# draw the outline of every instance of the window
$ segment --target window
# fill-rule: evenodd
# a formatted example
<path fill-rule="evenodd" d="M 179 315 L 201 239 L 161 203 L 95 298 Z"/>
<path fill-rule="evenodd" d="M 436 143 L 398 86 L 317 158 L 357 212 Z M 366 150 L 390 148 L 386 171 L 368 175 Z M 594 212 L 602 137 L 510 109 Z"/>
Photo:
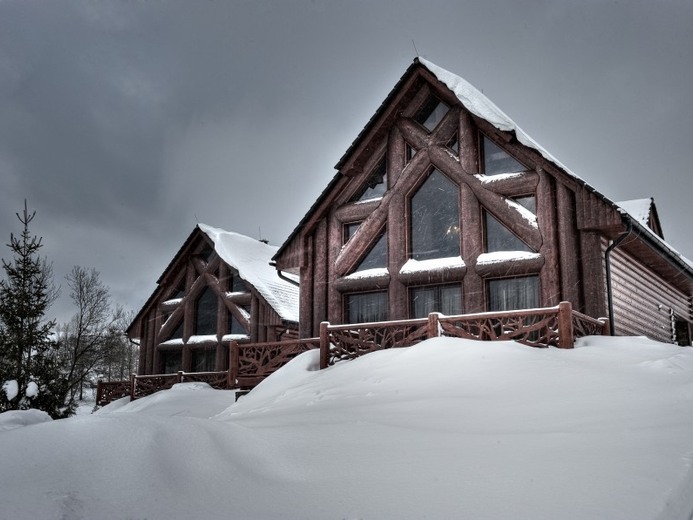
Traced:
<path fill-rule="evenodd" d="M 459 187 L 437 170 L 433 170 L 427 179 L 411 199 L 410 211 L 411 225 L 411 258 L 418 260 L 459 256 L 460 248 Z"/>
<path fill-rule="evenodd" d="M 160 353 L 161 373 L 167 374 L 174 373 L 182 370 L 182 355 L 181 351 L 163 351 Z"/>
<path fill-rule="evenodd" d="M 355 272 L 370 269 L 385 267 L 387 266 L 387 233 L 384 232 L 355 270 Z"/>
<path fill-rule="evenodd" d="M 208 286 L 202 293 L 196 302 L 195 309 L 195 335 L 208 335 L 217 333 L 217 314 L 218 300 L 216 295 Z"/>
<path fill-rule="evenodd" d="M 191 372 L 209 372 L 215 370 L 216 360 L 216 348 L 208 348 L 206 349 L 194 349 L 191 353 Z"/>
<path fill-rule="evenodd" d="M 182 339 L 183 337 L 184 321 L 185 320 L 181 319 L 178 325 L 171 335 L 169 339 Z"/>
<path fill-rule="evenodd" d="M 520 163 L 505 151 L 488 138 L 483 135 L 483 144 L 482 148 L 483 162 L 483 173 L 486 175 L 496 175 L 506 173 L 513 173 L 526 171 L 526 167 Z"/>
<path fill-rule="evenodd" d="M 534 308 L 539 307 L 539 281 L 538 276 L 529 276 L 527 277 L 510 278 L 489 280 L 487 284 L 488 302 L 488 309 L 490 312 Z"/>
<path fill-rule="evenodd" d="M 459 153 L 459 142 L 458 135 L 456 132 L 455 134 L 451 140 L 447 143 L 447 147 L 449 148 L 456 153 Z"/>
<path fill-rule="evenodd" d="M 234 314 L 228 311 L 228 330 L 230 334 L 237 334 L 244 335 L 248 333 L 245 328 L 240 322 L 234 315 Z"/>
<path fill-rule="evenodd" d="M 345 297 L 345 320 L 349 323 L 362 323 L 380 321 L 386 321 L 388 318 L 388 304 L 387 291 L 365 293 L 350 294 Z"/>
<path fill-rule="evenodd" d="M 360 222 L 356 222 L 343 225 L 343 244 L 346 244 L 350 238 L 354 235 L 360 224 Z"/>
<path fill-rule="evenodd" d="M 430 96 L 426 102 L 421 108 L 414 118 L 417 122 L 424 126 L 430 133 L 442 120 L 449 110 L 449 106 L 434 96 Z"/>
<path fill-rule="evenodd" d="M 533 194 L 528 196 L 515 197 L 511 199 L 532 213 L 536 215 L 536 198 Z"/>
<path fill-rule="evenodd" d="M 205 262 L 209 262 L 214 252 L 214 250 L 210 245 L 206 244 L 204 246 L 197 254 L 200 258 L 202 258 Z"/>
<path fill-rule="evenodd" d="M 248 290 L 246 285 L 242 278 L 241 278 L 236 274 L 232 274 L 234 275 L 230 275 L 230 279 L 229 284 L 231 292 L 247 292 Z"/>
<path fill-rule="evenodd" d="M 486 252 L 511 251 L 524 251 L 529 252 L 532 250 L 521 240 L 487 211 L 484 211 L 485 238 L 486 242 Z"/>
<path fill-rule="evenodd" d="M 409 163 L 413 158 L 416 155 L 417 151 L 414 147 L 407 143 L 406 142 L 405 149 L 405 163 Z"/>
<path fill-rule="evenodd" d="M 689 322 L 677 316 L 674 316 L 674 341 L 676 345 L 683 346 L 691 346 L 691 328 Z"/>
<path fill-rule="evenodd" d="M 387 189 L 386 168 L 386 163 L 385 159 L 382 159 L 370 174 L 367 184 L 354 200 L 363 201 L 382 197 Z"/>
<path fill-rule="evenodd" d="M 422 318 L 433 312 L 440 312 L 447 315 L 454 315 L 462 313 L 462 293 L 461 286 L 457 284 L 451 285 L 444 285 L 417 287 L 410 289 L 410 314 L 413 319 Z"/>

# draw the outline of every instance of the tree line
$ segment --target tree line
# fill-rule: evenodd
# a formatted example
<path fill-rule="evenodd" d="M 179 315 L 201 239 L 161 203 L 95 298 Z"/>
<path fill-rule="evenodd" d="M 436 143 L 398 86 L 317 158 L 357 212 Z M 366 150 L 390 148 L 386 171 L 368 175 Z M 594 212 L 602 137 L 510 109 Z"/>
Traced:
<path fill-rule="evenodd" d="M 97 379 L 126 379 L 135 372 L 138 358 L 138 346 L 126 338 L 125 331 L 133 315 L 112 302 L 109 289 L 102 281 L 97 269 L 75 266 L 65 278 L 75 313 L 67 323 L 59 324 L 54 320 L 47 320 L 47 312 L 58 296 L 60 290 L 54 283 L 52 266 L 45 257 L 41 257 L 42 238 L 32 235 L 29 226 L 37 212 L 29 212 L 25 201 L 23 212 L 16 214 L 23 229 L 18 236 L 11 232 L 9 247 L 12 257 L 9 261 L 2 259 L 4 277 L 0 282 L 0 412 L 32 408 L 45 411 L 55 418 L 63 418 L 73 415 L 86 389 L 91 388 Z"/>

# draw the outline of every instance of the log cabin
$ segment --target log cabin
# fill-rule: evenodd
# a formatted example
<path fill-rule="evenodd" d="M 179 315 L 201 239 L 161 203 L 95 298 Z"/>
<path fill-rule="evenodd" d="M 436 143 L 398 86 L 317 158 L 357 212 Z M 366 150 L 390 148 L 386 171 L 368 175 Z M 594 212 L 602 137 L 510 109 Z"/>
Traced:
<path fill-rule="evenodd" d="M 196 372 L 225 371 L 229 366 L 229 345 L 233 340 L 239 343 L 273 341 L 297 337 L 298 321 L 298 283 L 294 276 L 281 276 L 269 263 L 278 248 L 243 235 L 199 224 L 188 237 L 157 282 L 157 287 L 136 316 L 126 332 L 130 338 L 139 340 L 140 346 L 139 375 L 175 373 L 179 371 Z"/>
<path fill-rule="evenodd" d="M 299 337 L 317 337 L 322 320 L 337 324 L 420 318 L 434 311 L 451 314 L 547 307 L 566 301 L 587 316 L 610 318 L 613 334 L 646 335 L 656 340 L 691 345 L 693 264 L 666 243 L 652 199 L 616 204 L 572 172 L 526 134 L 488 98 L 463 79 L 422 58 L 416 58 L 336 165 L 336 174 L 273 258 L 277 270 L 301 278 Z"/>

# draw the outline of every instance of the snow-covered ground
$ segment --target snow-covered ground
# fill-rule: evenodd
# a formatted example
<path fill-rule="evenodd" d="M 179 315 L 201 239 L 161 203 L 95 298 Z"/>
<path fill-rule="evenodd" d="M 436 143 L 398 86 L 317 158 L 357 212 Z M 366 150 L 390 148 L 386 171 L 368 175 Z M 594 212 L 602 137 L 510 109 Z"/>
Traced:
<path fill-rule="evenodd" d="M 131 403 L 121 399 L 94 414 L 0 431 L 0 518 L 19 519 L 150 519 L 223 518 L 246 519 L 597 519 L 689 519 L 693 508 L 693 350 L 635 338 L 589 338 L 581 339 L 574 350 L 535 349 L 512 343 L 496 343 L 437 338 L 406 349 L 380 351 L 318 372 L 317 351 L 299 357 L 233 405 L 233 392 L 213 390 L 201 384 L 186 384 Z"/>

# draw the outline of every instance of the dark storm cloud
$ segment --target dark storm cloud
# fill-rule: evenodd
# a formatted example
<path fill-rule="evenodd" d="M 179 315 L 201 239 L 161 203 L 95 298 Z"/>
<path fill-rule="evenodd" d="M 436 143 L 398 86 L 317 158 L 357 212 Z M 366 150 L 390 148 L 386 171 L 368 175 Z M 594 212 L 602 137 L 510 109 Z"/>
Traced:
<path fill-rule="evenodd" d="M 420 54 L 462 76 L 481 89 L 535 139 L 579 175 L 616 201 L 655 195 L 669 242 L 692 257 L 693 243 L 688 234 L 692 123 L 689 94 L 693 41 L 688 25 L 693 13 L 690 2 L 545 1 L 433 2 L 349 1 L 133 1 L 107 2 L 56 0 L 49 2 L 0 0 L 0 240 L 6 242 L 25 197 L 38 212 L 33 231 L 45 237 L 44 254 L 53 259 L 59 283 L 74 264 L 97 268 L 118 300 L 136 311 L 153 289 L 154 282 L 198 221 L 282 243 L 334 173 L 332 168 L 415 56 L 413 41 Z M 58 314 L 64 320 L 70 311 L 63 306 Z"/>

